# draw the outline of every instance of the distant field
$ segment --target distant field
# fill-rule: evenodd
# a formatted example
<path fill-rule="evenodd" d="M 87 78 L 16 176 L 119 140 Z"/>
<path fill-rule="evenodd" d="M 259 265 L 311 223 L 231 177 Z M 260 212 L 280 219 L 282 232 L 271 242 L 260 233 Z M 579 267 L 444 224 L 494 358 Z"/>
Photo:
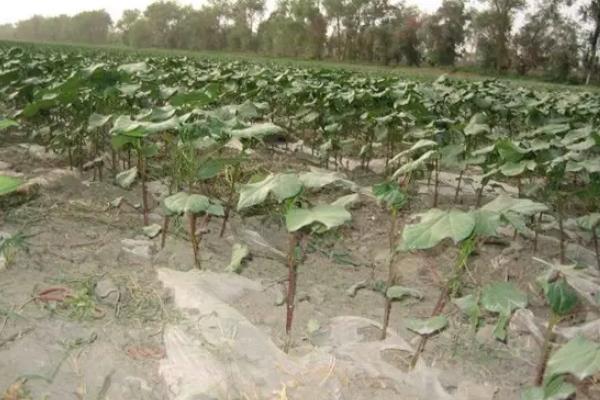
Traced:
<path fill-rule="evenodd" d="M 456 68 L 449 68 L 422 66 L 418 67 L 400 66 L 386 66 L 374 64 L 344 62 L 332 60 L 307 60 L 285 57 L 276 57 L 261 55 L 253 53 L 161 49 L 155 48 L 138 49 L 119 45 L 99 45 L 46 42 L 42 43 L 26 42 L 0 41 L 0 43 L 14 43 L 21 46 L 28 45 L 39 47 L 64 48 L 78 50 L 102 50 L 110 52 L 117 52 L 135 54 L 142 56 L 182 56 L 200 58 L 231 60 L 240 60 L 248 62 L 297 66 L 309 68 L 343 69 L 370 74 L 395 75 L 422 81 L 432 81 L 444 74 L 451 78 L 471 80 L 497 79 L 515 86 L 522 86 L 535 89 L 554 90 L 579 90 L 596 91 L 600 89 L 596 86 L 589 86 L 549 82 L 537 77 L 530 76 L 506 75 L 499 75 L 489 71 L 481 71 Z"/>

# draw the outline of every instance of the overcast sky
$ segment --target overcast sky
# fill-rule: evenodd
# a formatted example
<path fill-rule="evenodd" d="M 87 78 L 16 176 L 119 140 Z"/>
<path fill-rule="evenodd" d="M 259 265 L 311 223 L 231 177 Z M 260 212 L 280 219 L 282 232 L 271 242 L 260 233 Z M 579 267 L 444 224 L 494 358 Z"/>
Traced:
<path fill-rule="evenodd" d="M 138 8 L 143 9 L 154 0 L 9 0 L 5 0 L 0 15 L 0 23 L 7 23 L 14 22 L 31 17 L 35 14 L 39 14 L 45 16 L 53 16 L 63 14 L 72 15 L 82 11 L 97 9 L 106 9 L 111 15 L 114 21 L 119 19 L 124 9 Z M 424 10 L 431 11 L 436 10 L 442 0 L 408 0 L 407 3 L 418 5 Z M 192 4 L 196 6 L 202 4 L 205 0 L 178 0 L 182 4 Z M 268 3 L 275 4 L 276 0 L 268 0 Z"/>
<path fill-rule="evenodd" d="M 108 11 L 115 22 L 119 19 L 124 9 L 138 8 L 143 10 L 146 6 L 155 0 L 4 0 L 4 4 L 0 13 L 0 24 L 14 22 L 31 17 L 35 14 L 39 14 L 45 16 L 54 16 L 62 14 L 72 15 L 82 11 L 98 9 L 104 9 Z M 406 3 L 419 6 L 423 10 L 428 12 L 435 11 L 443 0 L 406 0 Z M 197 6 L 203 4 L 205 0 L 178 0 L 182 4 L 190 4 Z M 267 3 L 271 5 L 276 4 L 276 0 L 267 0 Z M 528 0 L 528 4 L 534 4 L 536 0 Z M 471 0 L 471 4 L 478 4 L 478 1 Z M 571 14 L 574 14 L 575 6 L 573 6 Z M 577 3 L 584 0 L 576 0 Z"/>

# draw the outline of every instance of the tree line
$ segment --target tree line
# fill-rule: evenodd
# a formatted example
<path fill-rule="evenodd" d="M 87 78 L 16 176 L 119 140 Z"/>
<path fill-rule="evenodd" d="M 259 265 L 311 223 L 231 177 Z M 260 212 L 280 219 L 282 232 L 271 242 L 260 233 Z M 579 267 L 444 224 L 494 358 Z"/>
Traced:
<path fill-rule="evenodd" d="M 383 0 L 279 0 L 272 11 L 267 12 L 266 0 L 211 0 L 198 9 L 171 1 L 160 0 L 150 4 L 145 10 L 127 9 L 115 23 L 105 10 L 86 11 L 73 16 L 44 17 L 36 16 L 19 22 L 0 26 L 0 38 L 7 39 L 105 44 L 118 43 L 137 48 L 157 48 L 253 52 L 273 56 L 375 63 L 384 65 L 473 66 L 486 70 L 540 75 L 555 81 L 578 80 L 599 81 L 597 48 L 600 40 L 600 0 L 579 0 L 577 15 L 566 14 L 566 6 L 572 6 L 575 0 L 523 0 L 475 0 L 479 7 L 472 7 L 464 0 L 444 0 L 436 12 L 428 14 L 401 1 Z M 516 15 L 522 15 L 519 28 L 515 23 Z"/>

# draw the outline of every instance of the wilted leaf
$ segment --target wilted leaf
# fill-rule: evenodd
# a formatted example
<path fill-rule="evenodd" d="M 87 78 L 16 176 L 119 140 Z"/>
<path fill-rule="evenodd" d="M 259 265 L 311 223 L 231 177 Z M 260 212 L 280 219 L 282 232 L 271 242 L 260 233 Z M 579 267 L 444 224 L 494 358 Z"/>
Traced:
<path fill-rule="evenodd" d="M 229 264 L 226 268 L 226 272 L 240 273 L 241 271 L 242 263 L 245 258 L 249 256 L 250 252 L 248 246 L 236 242 L 233 246 L 232 251 L 231 260 Z"/>
<path fill-rule="evenodd" d="M 158 224 L 153 224 L 142 228 L 144 235 L 151 239 L 157 237 L 160 233 L 162 229 L 162 227 Z"/>
<path fill-rule="evenodd" d="M 406 328 L 421 335 L 427 336 L 437 332 L 443 329 L 448 325 L 448 321 L 446 317 L 442 315 L 426 319 L 409 319 L 405 320 Z"/>
<path fill-rule="evenodd" d="M 329 205 L 319 205 L 309 209 L 297 208 L 293 208 L 287 212 L 285 217 L 286 221 L 286 225 L 289 232 L 294 232 L 304 227 L 317 223 L 321 224 L 329 229 L 339 226 L 350 220 L 351 220 L 351 215 L 344 207 Z"/>
<path fill-rule="evenodd" d="M 386 297 L 390 299 L 397 300 L 401 300 L 406 297 L 412 297 L 418 299 L 423 299 L 424 295 L 419 291 L 415 289 L 410 288 L 401 286 L 392 286 L 387 289 L 386 293 Z"/>
<path fill-rule="evenodd" d="M 123 171 L 116 175 L 116 183 L 121 187 L 125 189 L 126 189 L 130 188 L 133 183 L 138 175 L 138 171 L 137 167 L 134 167 L 129 170 Z"/>
<path fill-rule="evenodd" d="M 285 132 L 283 128 L 271 123 L 263 123 L 261 124 L 256 124 L 244 129 L 235 129 L 231 131 L 232 137 L 240 139 L 261 139 L 267 136 L 278 134 Z"/>

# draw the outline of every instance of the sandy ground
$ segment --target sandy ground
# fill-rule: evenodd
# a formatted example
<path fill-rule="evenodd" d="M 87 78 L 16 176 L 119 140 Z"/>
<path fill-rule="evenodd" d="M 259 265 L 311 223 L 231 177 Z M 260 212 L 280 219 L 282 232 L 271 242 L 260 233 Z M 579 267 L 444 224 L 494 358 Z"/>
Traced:
<path fill-rule="evenodd" d="M 11 234 L 24 233 L 26 242 L 12 252 L 8 267 L 0 272 L 0 393 L 6 392 L 4 399 L 178 399 L 173 383 L 164 377 L 164 366 L 171 356 L 164 337 L 175 327 L 187 326 L 194 314 L 174 302 L 177 290 L 166 290 L 156 273 L 161 269 L 184 272 L 194 270 L 190 246 L 182 227 L 173 231 L 164 249 L 160 249 L 160 238 L 150 239 L 143 236 L 141 214 L 126 206 L 114 210 L 108 204 L 122 195 L 131 205 L 140 202 L 138 185 L 128 192 L 109 181 L 91 182 L 91 175 L 68 171 L 63 162 L 52 157 L 37 160 L 28 149 L 11 142 L 0 148 L 0 159 L 8 170 L 28 178 L 43 176 L 50 181 L 35 199 L 4 210 L 0 230 Z M 290 357 L 303 358 L 316 350 L 329 351 L 322 335 L 338 316 L 357 316 L 381 322 L 384 296 L 368 287 L 350 297 L 347 290 L 361 281 L 373 286 L 386 280 L 388 215 L 372 201 L 364 201 L 352 211 L 353 222 L 335 234 L 311 240 L 299 272 L 296 319 Z M 492 338 L 494 316 L 488 316 L 476 334 L 455 305 L 445 307 L 450 321 L 448 329 L 430 339 L 423 355 L 424 364 L 442 372 L 436 378 L 450 398 L 512 400 L 520 397 L 521 389 L 532 382 L 539 348 L 533 336 L 510 330 L 507 344 Z M 248 240 L 258 234 L 274 248 L 285 252 L 287 237 L 278 218 L 234 215 L 224 239 L 218 239 L 219 221 L 212 221 L 200 247 L 203 268 L 221 274 L 229 263 L 233 243 L 248 242 L 252 257 L 246 261 L 241 275 L 261 288 L 222 299 L 278 348 L 283 348 L 285 311 L 282 301 L 287 270 L 279 255 Z M 493 281 L 511 280 L 529 294 L 530 308 L 538 317 L 545 317 L 545 309 L 533 283 L 544 267 L 532 261 L 533 252 L 530 240 L 506 237 L 498 243 L 483 245 L 469 263 L 470 271 L 466 279 L 467 292 Z M 397 263 L 398 283 L 420 291 L 424 297 L 394 304 L 389 327 L 411 346 L 416 346 L 419 337 L 407 330 L 403 319 L 429 316 L 437 301 L 442 277 L 449 269 L 457 250 L 444 244 L 434 251 L 400 256 Z M 336 396 L 322 392 L 322 399 L 401 399 L 398 387 L 368 376 L 363 380 L 346 383 Z M 406 372 L 411 353 L 391 349 L 382 353 L 385 361 L 399 371 Z M 542 241 L 536 256 L 551 260 L 559 254 L 555 241 Z M 406 213 L 428 206 L 431 196 L 422 193 Z M 284 154 L 272 157 L 273 166 L 290 165 Z M 272 397 L 295 399 L 293 387 Z M 379 334 L 374 327 L 361 333 L 372 339 Z M 454 192 L 450 186 L 442 200 L 450 202 Z M 590 310 L 582 319 L 592 320 L 599 317 Z M 372 178 L 356 178 L 363 184 L 373 184 Z M 152 214 L 152 222 L 161 223 L 160 215 Z M 237 393 L 217 398 L 242 398 Z M 468 381 L 471 389 L 459 386 Z"/>

